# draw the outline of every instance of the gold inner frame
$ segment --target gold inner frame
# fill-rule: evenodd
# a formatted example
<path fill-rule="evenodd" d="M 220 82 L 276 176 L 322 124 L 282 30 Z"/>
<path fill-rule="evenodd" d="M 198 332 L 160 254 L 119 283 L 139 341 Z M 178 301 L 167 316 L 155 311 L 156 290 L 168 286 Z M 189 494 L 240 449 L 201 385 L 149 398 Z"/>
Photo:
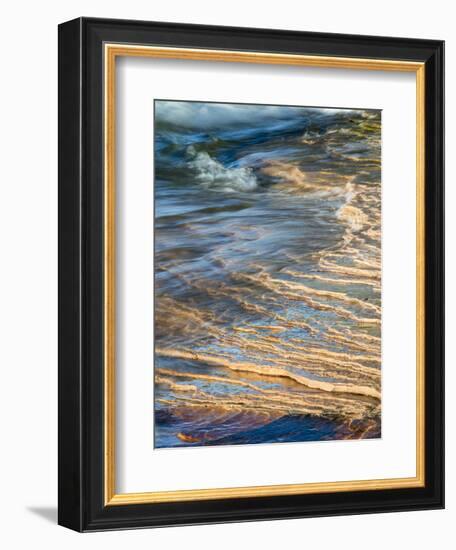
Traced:
<path fill-rule="evenodd" d="M 424 455 L 424 378 L 425 370 L 424 359 L 425 301 L 424 290 L 425 256 L 425 171 L 424 127 L 425 123 L 425 70 L 424 63 L 405 61 L 264 53 L 114 44 L 104 44 L 104 51 L 104 358 L 104 487 L 105 505 L 118 505 L 250 497 L 324 493 L 350 491 L 421 487 L 425 486 Z M 416 277 L 416 327 L 416 477 L 258 486 L 116 494 L 115 487 L 115 264 L 115 176 L 116 58 L 120 56 L 161 58 L 290 65 L 311 67 L 387 71 L 414 72 L 416 76 Z"/>

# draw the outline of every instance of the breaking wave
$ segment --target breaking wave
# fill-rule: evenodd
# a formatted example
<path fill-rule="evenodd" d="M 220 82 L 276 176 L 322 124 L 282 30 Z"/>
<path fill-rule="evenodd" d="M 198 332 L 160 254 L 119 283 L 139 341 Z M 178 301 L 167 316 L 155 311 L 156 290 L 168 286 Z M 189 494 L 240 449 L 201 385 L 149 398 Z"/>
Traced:
<path fill-rule="evenodd" d="M 222 164 L 213 158 L 206 152 L 197 152 L 191 145 L 187 150 L 187 155 L 192 159 L 188 163 L 189 167 L 195 172 L 195 179 L 199 185 L 207 189 L 229 192 L 249 192 L 254 191 L 257 187 L 257 180 L 251 169 L 247 168 L 227 168 Z"/>

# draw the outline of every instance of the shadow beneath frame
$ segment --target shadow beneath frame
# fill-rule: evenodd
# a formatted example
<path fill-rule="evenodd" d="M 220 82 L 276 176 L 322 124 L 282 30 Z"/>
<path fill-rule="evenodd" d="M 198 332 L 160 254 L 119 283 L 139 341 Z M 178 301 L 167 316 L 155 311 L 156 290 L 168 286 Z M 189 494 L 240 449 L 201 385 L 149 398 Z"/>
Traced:
<path fill-rule="evenodd" d="M 57 506 L 52 507 L 48 506 L 48 507 L 44 506 L 40 507 L 41 506 L 35 506 L 33 507 L 27 507 L 27 510 L 53 524 L 57 524 Z"/>

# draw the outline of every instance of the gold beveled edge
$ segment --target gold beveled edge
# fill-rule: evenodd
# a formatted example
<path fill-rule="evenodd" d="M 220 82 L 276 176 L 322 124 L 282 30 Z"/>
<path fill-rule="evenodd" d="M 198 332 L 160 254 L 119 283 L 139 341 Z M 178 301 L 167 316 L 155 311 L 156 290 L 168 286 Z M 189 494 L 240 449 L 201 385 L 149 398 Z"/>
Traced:
<path fill-rule="evenodd" d="M 425 486 L 424 427 L 424 322 L 425 318 L 424 277 L 425 247 L 424 182 L 425 151 L 424 142 L 425 71 L 424 63 L 417 62 L 265 53 L 128 45 L 104 44 L 104 166 L 105 170 L 104 185 L 105 195 L 104 252 L 104 320 L 105 324 L 104 407 L 105 421 L 104 446 L 104 485 L 105 505 L 120 505 L 252 497 L 408 488 Z M 416 135 L 417 219 L 416 240 L 417 268 L 416 387 L 416 477 L 400 478 L 295 484 L 208 489 L 116 494 L 115 489 L 115 61 L 117 56 L 155 57 L 159 58 L 294 65 L 311 67 L 416 72 Z"/>
<path fill-rule="evenodd" d="M 241 487 L 214 489 L 190 490 L 151 492 L 118 494 L 113 496 L 107 504 L 114 505 L 137 504 L 200 500 L 211 500 L 235 498 L 278 496 L 355 491 L 421 487 L 422 483 L 416 478 L 390 478 L 392 479 L 366 480 L 341 482 L 323 482 L 300 484 L 294 484 L 259 486 Z"/>
<path fill-rule="evenodd" d="M 108 55 L 119 56 L 152 57 L 166 59 L 184 59 L 212 61 L 291 65 L 330 68 L 381 70 L 409 72 L 416 72 L 423 63 L 418 62 L 360 58 L 287 54 L 225 50 L 215 50 L 188 48 L 183 48 L 114 44 L 105 44 L 105 51 Z"/>
<path fill-rule="evenodd" d="M 417 454 L 416 458 L 417 478 L 421 480 L 424 487 L 425 477 L 425 380 L 425 260 L 426 255 L 425 244 L 425 109 L 425 68 L 423 63 L 416 73 L 416 174 L 417 183 L 416 204 L 416 402 L 417 406 L 416 421 L 416 444 Z"/>

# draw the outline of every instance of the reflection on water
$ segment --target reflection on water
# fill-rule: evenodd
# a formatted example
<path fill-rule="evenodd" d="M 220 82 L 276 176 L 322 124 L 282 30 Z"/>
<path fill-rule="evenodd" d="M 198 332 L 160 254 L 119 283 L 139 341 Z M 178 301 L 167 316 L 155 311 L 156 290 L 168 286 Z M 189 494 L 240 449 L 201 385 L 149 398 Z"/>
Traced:
<path fill-rule="evenodd" d="M 379 111 L 363 111 L 159 101 L 155 102 L 155 447 L 370 438 L 380 436 L 381 391 L 381 219 L 380 157 L 381 127 Z"/>

